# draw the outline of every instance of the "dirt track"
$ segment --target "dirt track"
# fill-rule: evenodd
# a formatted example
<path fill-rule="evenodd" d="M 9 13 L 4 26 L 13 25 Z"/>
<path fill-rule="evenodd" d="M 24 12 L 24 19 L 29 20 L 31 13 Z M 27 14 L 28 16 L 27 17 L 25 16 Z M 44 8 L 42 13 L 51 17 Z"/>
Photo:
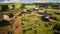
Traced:
<path fill-rule="evenodd" d="M 21 27 L 21 19 L 25 16 L 30 16 L 31 15 L 42 16 L 36 13 L 37 12 L 33 12 L 30 14 L 23 14 L 22 16 L 18 16 L 15 20 L 14 18 L 14 24 L 12 25 L 13 27 L 14 34 L 21 34 L 22 33 L 21 30 L 22 32 Z M 20 12 L 15 15 L 15 16 L 19 15 Z M 19 28 L 16 28 L 17 27 Z"/>
<path fill-rule="evenodd" d="M 21 24 L 20 26 L 21 22 L 21 17 L 19 17 L 15 19 L 14 22 L 13 26 L 15 27 L 13 27 L 14 33 L 15 34 L 20 34 L 21 32 Z"/>

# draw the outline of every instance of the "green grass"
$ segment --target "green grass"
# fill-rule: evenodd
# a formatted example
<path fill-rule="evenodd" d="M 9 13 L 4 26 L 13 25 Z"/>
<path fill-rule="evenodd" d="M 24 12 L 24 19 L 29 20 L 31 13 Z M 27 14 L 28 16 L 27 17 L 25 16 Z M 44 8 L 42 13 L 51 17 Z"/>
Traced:
<path fill-rule="evenodd" d="M 52 31 L 53 27 L 52 29 L 53 25 L 49 25 L 47 24 L 51 22 L 46 22 L 41 20 L 41 18 L 39 18 L 36 16 L 27 16 L 26 18 L 26 15 L 23 19 L 22 23 L 25 25 L 22 25 L 22 34 L 34 34 L 36 33 L 34 33 L 34 30 L 37 30 L 37 33 L 35 34 L 49 34 L 54 34 L 53 29 Z M 53 16 L 57 17 L 58 20 L 60 17 L 60 15 L 55 14 L 53 14 L 59 10 L 52 9 L 48 9 L 50 10 L 46 9 L 47 11 L 47 13 L 52 13 L 53 15 Z M 32 28 L 33 29 L 28 31 L 27 29 L 30 29 L 28 28 Z M 32 20 L 30 19 L 34 19 L 37 18 L 37 20 Z M 26 30 L 26 32 L 24 33 L 23 32 L 23 30 Z M 36 28 L 33 28 L 33 26 L 36 26 Z M 58 22 L 60 22 L 59 20 Z M 46 23 L 46 27 L 45 25 Z M 32 26 L 32 24 L 33 24 L 33 25 Z M 23 27 L 24 27 L 24 28 L 23 29 Z"/>
<path fill-rule="evenodd" d="M 46 9 L 47 13 L 51 13 L 53 16 L 57 17 L 58 20 L 60 20 L 60 15 L 56 14 L 53 13 L 57 12 L 60 12 L 60 10 L 52 9 Z"/>
<path fill-rule="evenodd" d="M 34 30 L 37 30 L 37 33 L 36 34 L 47 34 L 53 34 L 53 30 L 51 30 L 53 26 L 51 25 L 50 27 L 48 24 L 49 22 L 42 21 L 41 19 L 36 16 L 27 16 L 26 18 L 26 15 L 23 19 L 22 23 L 25 25 L 21 25 L 22 29 L 22 34 L 34 34 L 36 33 L 34 33 Z M 51 9 L 44 9 L 48 12 L 46 13 L 52 13 L 55 17 L 56 15 L 57 19 L 60 19 L 60 15 L 55 14 L 53 13 L 58 11 L 59 10 Z M 15 6 L 15 9 L 20 9 L 20 5 L 22 4 L 15 4 L 16 8 Z M 9 9 L 12 9 L 12 4 L 9 4 Z M 35 8 L 34 4 L 32 7 L 30 6 L 28 6 L 28 9 L 31 8 L 34 6 Z M 28 31 L 27 29 L 30 29 L 28 28 L 32 28 L 33 29 Z M 23 30 L 27 30 L 26 31 L 26 33 L 23 33 Z M 15 10 L 14 10 L 13 12 L 19 12 Z M 15 16 L 12 18 L 14 18 L 19 16 Z M 34 28 L 32 27 L 36 26 L 36 28 Z M 37 18 L 37 20 L 34 19 Z M 46 23 L 47 26 L 45 26 Z M 1 15 L 1 11 L 0 13 Z M 8 11 L 8 13 L 9 13 L 9 12 Z M 32 19 L 32 20 L 31 21 L 31 19 Z M 59 20 L 59 22 L 60 22 L 60 21 Z"/>
<path fill-rule="evenodd" d="M 28 31 L 25 34 L 34 34 L 34 30 L 37 30 L 37 34 L 53 34 L 53 30 L 50 30 L 50 29 L 52 29 L 52 26 L 50 26 L 48 25 L 49 22 L 44 22 L 44 21 L 42 21 L 40 18 L 38 19 L 38 17 L 37 16 L 24 17 L 23 19 L 26 21 L 22 21 L 22 23 L 24 23 L 24 25 L 22 25 L 22 27 L 24 26 L 24 28 L 22 28 L 22 32 L 24 29 L 27 30 L 27 29 L 32 28 L 32 30 Z M 38 20 L 31 20 L 31 19 L 34 19 L 37 18 Z M 47 24 L 48 25 L 48 27 L 45 27 L 45 24 Z M 36 28 L 33 28 L 33 27 L 35 24 Z M 32 24 L 34 24 L 32 26 L 28 26 Z M 22 34 L 24 34 L 23 32 Z M 39 25 L 41 25 L 39 26 Z M 50 31 L 49 31 L 50 30 Z"/>

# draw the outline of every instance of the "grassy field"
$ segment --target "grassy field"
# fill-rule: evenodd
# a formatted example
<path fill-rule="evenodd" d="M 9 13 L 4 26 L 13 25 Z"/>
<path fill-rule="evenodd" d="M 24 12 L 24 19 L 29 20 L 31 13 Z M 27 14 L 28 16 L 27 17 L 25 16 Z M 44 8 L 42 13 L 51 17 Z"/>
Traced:
<path fill-rule="evenodd" d="M 55 32 L 51 29 L 53 29 L 52 26 L 53 28 L 53 24 L 49 25 L 50 22 L 42 21 L 41 18 L 40 18 L 35 15 L 31 15 L 33 16 L 24 16 L 21 21 L 23 22 L 21 22 L 21 26 L 22 32 L 20 33 L 25 34 L 55 34 L 52 32 Z M 20 12 L 20 5 L 22 4 L 15 4 L 16 8 L 15 6 L 15 10 L 11 10 L 10 9 L 12 9 L 12 4 L 9 4 L 9 10 L 10 10 L 11 11 L 3 12 L 2 13 L 8 13 L 13 12 L 15 14 L 19 12 Z M 44 9 L 48 12 L 46 13 L 52 13 L 53 15 L 53 16 L 57 17 L 58 20 L 60 20 L 60 15 L 54 14 L 56 12 L 60 11 L 60 10 L 52 9 Z M 28 9 L 30 9 L 36 6 L 32 5 L 34 6 L 30 5 L 32 6 L 27 5 L 26 8 Z M 15 16 L 13 18 L 17 17 L 19 16 Z M 59 22 L 60 24 L 60 21 L 58 21 Z M 0 15 L 1 13 L 0 11 Z"/>
<path fill-rule="evenodd" d="M 22 30 L 22 34 L 55 34 L 52 32 L 55 32 L 51 29 L 53 29 L 52 26 L 53 28 L 53 24 L 49 25 L 50 22 L 42 21 L 40 17 L 39 19 L 38 17 L 34 15 L 32 16 L 24 16 L 24 18 L 22 18 L 22 23 L 21 24 Z M 60 15 L 55 14 L 53 14 L 59 10 L 51 9 L 47 9 L 45 10 L 49 13 L 53 13 L 52 14 L 58 18 L 56 19 L 60 19 Z M 58 21 L 59 22 L 60 24 L 60 21 Z"/>
<path fill-rule="evenodd" d="M 55 34 L 53 32 L 55 31 L 52 30 L 53 28 L 52 29 L 53 25 L 54 24 L 50 25 L 48 24 L 51 22 L 42 21 L 40 17 L 39 19 L 38 17 L 34 15 L 32 16 L 24 16 L 24 18 L 22 18 L 21 22 L 22 20 L 21 24 L 22 32 L 20 33 L 25 34 Z M 58 20 L 60 20 L 60 15 L 54 14 L 56 12 L 60 10 L 50 9 L 45 9 L 48 13 L 52 13 L 53 15 L 57 17 Z M 13 13 L 18 13 L 20 11 L 13 11 Z M 59 22 L 60 24 L 60 21 L 58 21 Z M 8 11 L 7 13 L 9 13 Z M 5 13 L 6 13 L 6 12 L 5 11 Z"/>
<path fill-rule="evenodd" d="M 39 18 L 35 16 L 30 16 L 32 17 L 24 17 L 25 19 L 23 20 L 26 20 L 21 23 L 25 24 L 21 26 L 24 27 L 23 29 L 22 27 L 22 31 L 25 29 L 26 31 L 26 33 L 24 34 L 36 34 L 34 33 L 39 34 L 53 34 L 53 31 L 49 29 L 52 29 L 52 26 L 49 26 L 48 23 L 50 22 L 45 22 L 43 21 Z M 46 28 L 45 24 L 47 24 L 48 26 Z M 27 30 L 30 29 L 31 28 L 31 30 Z M 36 31 L 36 32 L 33 31 L 37 30 Z M 50 31 L 49 32 L 49 30 L 50 30 Z"/>

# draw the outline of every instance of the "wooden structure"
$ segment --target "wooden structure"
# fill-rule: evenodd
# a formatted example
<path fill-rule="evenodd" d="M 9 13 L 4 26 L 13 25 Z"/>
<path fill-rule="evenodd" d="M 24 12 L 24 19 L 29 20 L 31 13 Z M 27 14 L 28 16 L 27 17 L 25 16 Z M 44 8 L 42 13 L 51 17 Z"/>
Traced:
<path fill-rule="evenodd" d="M 20 20 L 20 17 L 17 18 L 12 20 L 11 18 L 9 18 L 9 16 L 5 15 L 5 17 L 2 15 L 2 16 L 0 16 L 1 19 L 0 19 L 0 34 L 20 34 L 20 21 L 22 21 Z M 5 18 L 5 19 L 4 19 Z M 7 19 L 6 19 L 7 18 Z"/>

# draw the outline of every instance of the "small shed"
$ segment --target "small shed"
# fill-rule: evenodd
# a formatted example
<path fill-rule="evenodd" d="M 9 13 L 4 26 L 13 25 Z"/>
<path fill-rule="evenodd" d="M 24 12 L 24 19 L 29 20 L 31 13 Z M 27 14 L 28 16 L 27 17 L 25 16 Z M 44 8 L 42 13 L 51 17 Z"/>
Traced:
<path fill-rule="evenodd" d="M 41 20 L 45 21 L 49 21 L 49 16 L 43 15 L 41 16 Z"/>
<path fill-rule="evenodd" d="M 46 14 L 46 11 L 44 10 L 38 10 L 38 14 Z"/>
<path fill-rule="evenodd" d="M 0 15 L 0 26 L 5 26 L 10 24 L 10 20 L 12 20 L 8 17 L 10 16 L 4 15 Z"/>

